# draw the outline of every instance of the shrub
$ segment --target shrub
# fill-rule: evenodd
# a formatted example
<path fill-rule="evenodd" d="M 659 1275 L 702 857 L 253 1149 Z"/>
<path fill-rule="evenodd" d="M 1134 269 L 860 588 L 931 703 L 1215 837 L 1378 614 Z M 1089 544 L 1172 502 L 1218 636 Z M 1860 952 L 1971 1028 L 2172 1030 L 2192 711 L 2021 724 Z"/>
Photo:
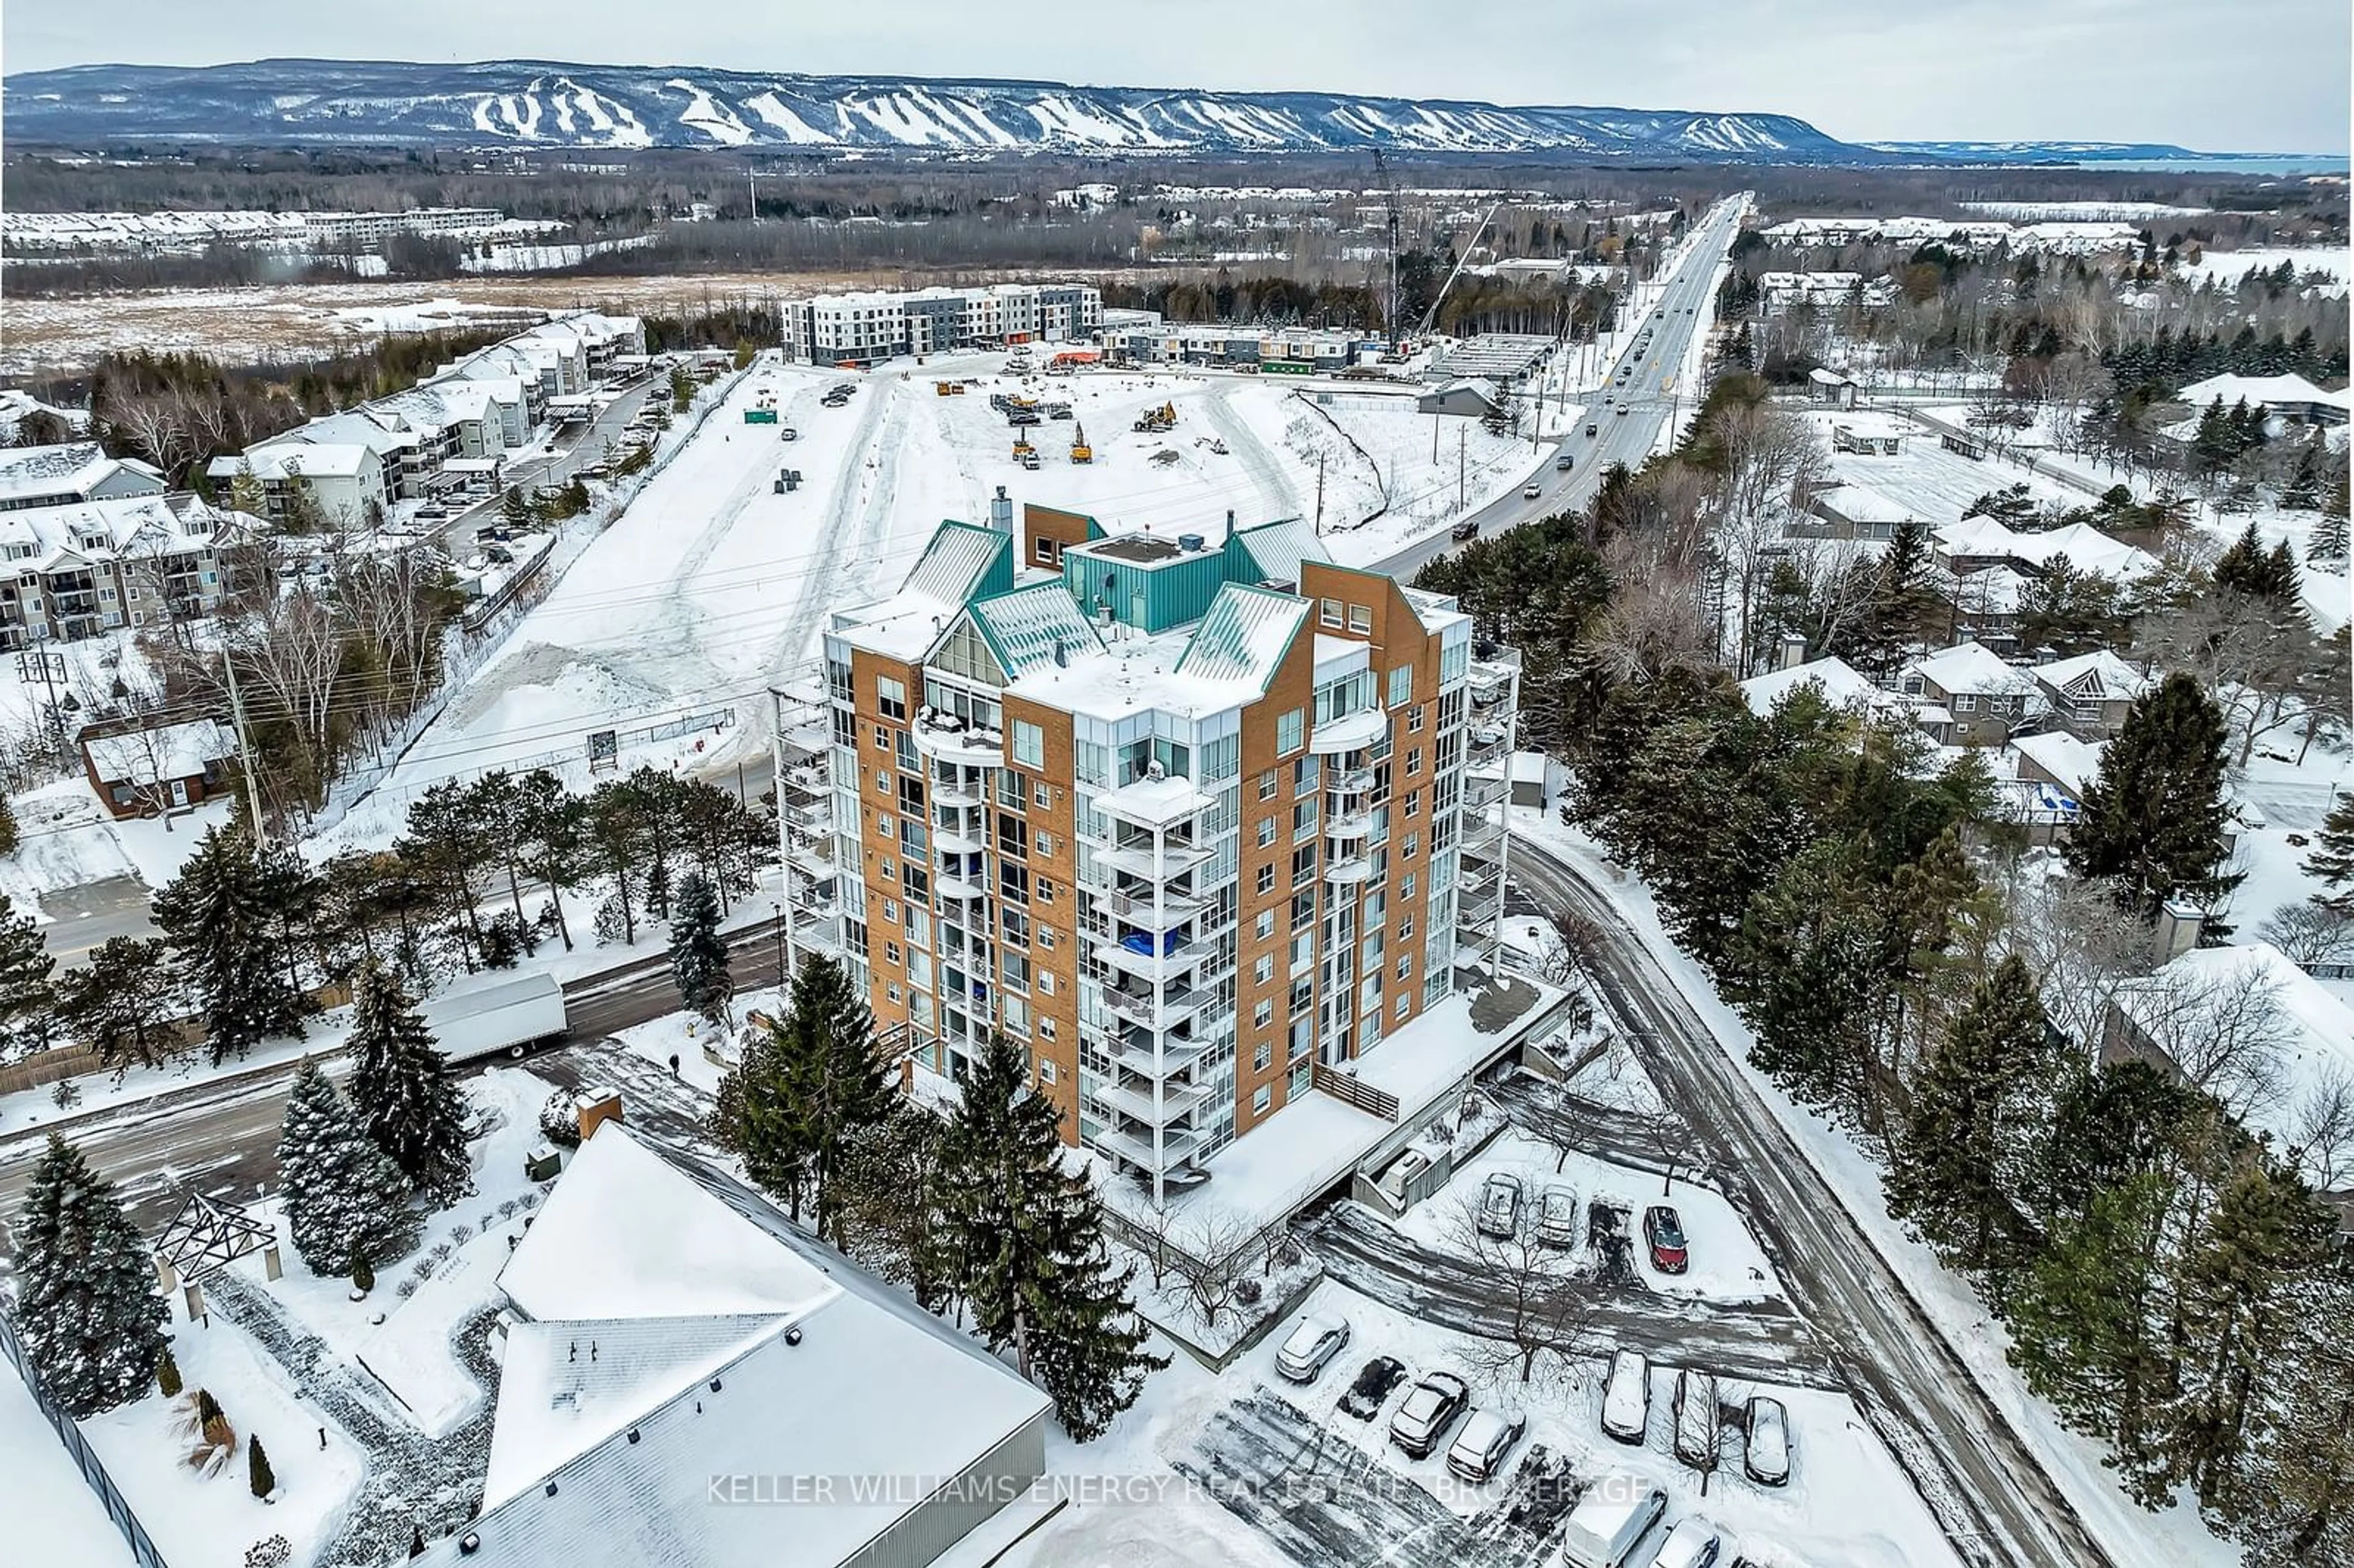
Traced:
<path fill-rule="evenodd" d="M 472 1238 L 476 1233 L 473 1227 L 461 1224 L 452 1228 L 450 1240 L 452 1246 L 461 1246 Z"/>
<path fill-rule="evenodd" d="M 354 1288 L 364 1295 L 373 1290 L 376 1284 L 375 1271 L 365 1252 L 355 1247 L 353 1255 L 350 1274 Z"/>
<path fill-rule="evenodd" d="M 276 1489 L 276 1479 L 261 1442 L 257 1436 L 248 1446 L 249 1490 L 256 1499 L 267 1499 Z"/>
<path fill-rule="evenodd" d="M 413 1296 L 419 1287 L 420 1281 L 413 1277 L 399 1280 L 395 1287 L 397 1297 L 404 1300 Z"/>
<path fill-rule="evenodd" d="M 168 1399 L 175 1399 L 181 1395 L 184 1387 L 182 1375 L 171 1352 L 166 1349 L 155 1371 L 159 1392 Z"/>
<path fill-rule="evenodd" d="M 1235 1296 L 1238 1302 L 1245 1307 L 1256 1306 L 1260 1302 L 1263 1293 L 1263 1287 L 1260 1281 L 1254 1277 L 1244 1277 L 1235 1283 Z"/>
<path fill-rule="evenodd" d="M 538 1124 L 541 1134 L 549 1142 L 566 1149 L 577 1149 L 579 1145 L 578 1118 L 570 1091 L 559 1088 L 552 1093 L 540 1110 Z"/>
<path fill-rule="evenodd" d="M 285 1568 L 292 1559 L 292 1548 L 288 1538 L 282 1535 L 274 1535 L 253 1544 L 245 1554 L 244 1568 Z"/>

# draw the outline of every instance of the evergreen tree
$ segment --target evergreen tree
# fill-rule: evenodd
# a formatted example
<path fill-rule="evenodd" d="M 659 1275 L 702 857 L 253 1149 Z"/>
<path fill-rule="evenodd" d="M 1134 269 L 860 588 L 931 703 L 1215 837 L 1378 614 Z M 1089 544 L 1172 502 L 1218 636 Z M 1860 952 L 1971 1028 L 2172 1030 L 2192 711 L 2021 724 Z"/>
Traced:
<path fill-rule="evenodd" d="M 249 1487 L 250 1494 L 257 1499 L 268 1499 L 276 1489 L 277 1482 L 260 1439 L 256 1436 L 248 1441 L 249 1465 Z"/>
<path fill-rule="evenodd" d="M 1916 1075 L 1886 1182 L 1892 1213 L 1909 1221 L 1946 1263 L 1982 1280 L 1998 1312 L 2007 1298 L 2010 1276 L 2027 1250 L 2026 1222 L 2016 1199 L 2018 1168 L 2039 1141 L 2053 1070 L 2033 975 L 2014 954 L 1979 980 L 1964 1009 Z"/>
<path fill-rule="evenodd" d="M 254 1044 L 280 1035 L 301 1035 L 302 1020 L 317 1011 L 317 1003 L 295 984 L 281 953 L 270 877 L 243 829 L 212 827 L 177 875 L 154 900 L 154 914 L 201 1001 L 214 1065 L 245 1054 Z"/>
<path fill-rule="evenodd" d="M 0 855 L 13 853 L 18 847 L 20 841 L 19 828 L 13 806 L 5 792 L 0 792 Z"/>
<path fill-rule="evenodd" d="M 17 915 L 9 898 L 0 894 L 0 1060 L 16 1058 L 46 1047 L 56 1035 L 56 1004 L 49 980 L 55 965 L 33 916 Z"/>
<path fill-rule="evenodd" d="M 2314 900 L 2337 912 L 2354 917 L 2354 795 L 2349 795 L 2334 803 L 2322 828 L 2316 832 L 2314 847 L 2302 863 L 2305 873 L 2321 882 L 2328 892 L 2314 895 Z"/>
<path fill-rule="evenodd" d="M 133 1065 L 156 1065 L 184 1048 L 170 1022 L 178 991 L 165 940 L 116 936 L 101 945 L 84 967 L 65 971 L 57 981 L 57 1020 L 61 1031 L 92 1048 L 101 1064 L 120 1075 Z"/>
<path fill-rule="evenodd" d="M 413 1001 L 398 980 L 371 965 L 359 973 L 350 1040 L 354 1061 L 351 1091 L 358 1118 L 374 1143 L 388 1156 L 415 1191 L 435 1207 L 446 1207 L 472 1190 L 466 1118 L 460 1091 Z"/>
<path fill-rule="evenodd" d="M 2179 1321 L 2181 1348 L 2180 1387 L 2167 1425 L 2171 1475 L 2190 1482 L 2202 1504 L 2227 1513 L 2236 1511 L 2245 1494 L 2243 1472 L 2260 1383 L 2280 1337 L 2287 1309 L 2286 1292 L 2327 1265 L 2337 1216 L 2317 1202 L 2297 1177 L 2262 1160 L 2248 1161 L 2223 1189 L 2207 1228 L 2180 1269 Z"/>
<path fill-rule="evenodd" d="M 2226 725 L 2222 712 L 2191 675 L 2177 672 L 2134 702 L 2117 736 L 2105 748 L 2096 778 L 2084 789 L 2078 818 L 2069 832 L 2063 853 L 2077 875 L 2110 882 L 2120 902 L 2154 919 L 2162 902 L 2184 895 L 2210 907 L 2240 879 L 2222 874 Z"/>
<path fill-rule="evenodd" d="M 786 1022 L 789 1100 L 799 1121 L 820 1235 L 837 1238 L 842 1201 L 835 1180 L 854 1142 L 890 1117 L 898 1101 L 890 1066 L 875 1050 L 871 1012 L 845 967 L 821 955 L 805 962 L 793 982 L 790 1010 Z"/>
<path fill-rule="evenodd" d="M 1013 1346 L 1020 1370 L 1050 1394 L 1066 1432 L 1082 1443 L 1098 1435 L 1136 1398 L 1147 1372 L 1167 1362 L 1143 1351 L 1147 1334 L 1126 1297 L 1134 1269 L 1115 1266 L 1104 1238 L 1098 1202 L 1087 1178 L 1067 1169 L 1054 1107 L 1030 1088 L 1027 1054 L 1002 1034 L 993 1036 L 965 1079 L 943 1149 L 945 1228 L 960 1288 L 983 1340 L 994 1350 Z"/>
<path fill-rule="evenodd" d="M 851 1256 L 907 1289 L 920 1306 L 936 1313 L 947 1310 L 953 1273 L 943 1242 L 941 1217 L 946 1122 L 929 1109 L 903 1104 L 882 1124 L 854 1140 L 836 1181 L 839 1192 L 837 1241 Z"/>
<path fill-rule="evenodd" d="M 2251 520 L 2238 537 L 2218 557 L 2210 572 L 2215 588 L 2261 597 L 2265 591 L 2265 554 L 2254 522 Z"/>
<path fill-rule="evenodd" d="M 314 1061 L 304 1060 L 291 1086 L 277 1151 L 290 1237 L 297 1253 L 314 1273 L 326 1277 L 352 1271 L 355 1263 L 389 1263 L 413 1245 L 418 1228 L 407 1182 L 397 1166 L 370 1140 L 347 1105 Z"/>
<path fill-rule="evenodd" d="M 2308 561 L 2342 562 L 2349 556 L 2349 520 L 2343 509 L 2326 513 L 2317 524 L 2308 539 L 2307 556 Z"/>
<path fill-rule="evenodd" d="M 2253 1445 L 2232 1512 L 2250 1563 L 2336 1565 L 2354 1559 L 2354 1270 L 2340 1266 L 2321 1270 L 2285 1296 L 2285 1315 L 2264 1376 L 2274 1395 L 2268 1402 L 2269 1419 Z"/>
<path fill-rule="evenodd" d="M 673 979 L 684 1006 L 716 1030 L 726 1026 L 735 989 L 728 969 L 728 948 L 719 931 L 720 909 L 712 883 L 699 871 L 692 871 L 683 879 L 672 914 L 669 958 Z"/>
<path fill-rule="evenodd" d="M 183 1378 L 175 1359 L 167 1346 L 160 1358 L 156 1371 L 157 1391 L 167 1399 L 176 1399 L 184 1389 Z"/>
<path fill-rule="evenodd" d="M 800 1220 L 807 1152 L 804 1125 L 791 1097 L 792 1079 L 787 1028 L 772 1022 L 751 1030 L 739 1060 L 724 1074 L 718 1086 L 709 1125 L 716 1142 L 742 1159 L 749 1181 L 786 1204 L 794 1220 Z"/>
<path fill-rule="evenodd" d="M 2318 510 L 2322 503 L 2319 471 L 2314 450 L 2309 446 L 2301 455 L 2296 470 L 2281 492 L 2280 503 L 2283 508 L 2294 510 Z"/>
<path fill-rule="evenodd" d="M 166 1317 L 147 1245 L 124 1213 L 112 1185 L 96 1176 L 79 1151 L 53 1132 L 32 1176 L 16 1233 L 18 1289 L 12 1315 L 32 1371 L 46 1392 L 75 1419 L 86 1418 L 144 1394 L 166 1351 L 163 1327 Z"/>
<path fill-rule="evenodd" d="M 1858 641 L 1857 668 L 1879 680 L 1894 673 L 1913 644 L 1920 638 L 1934 599 L 1927 579 L 1929 556 L 1927 531 L 1918 524 L 1909 520 L 1897 525 L 1880 560 Z"/>
<path fill-rule="evenodd" d="M 587 803 L 566 789 L 557 776 L 543 768 L 521 775 L 515 781 L 515 817 L 519 843 L 516 857 L 525 873 L 546 885 L 562 942 L 568 952 L 573 946 L 561 890 L 584 871 L 583 834 Z"/>

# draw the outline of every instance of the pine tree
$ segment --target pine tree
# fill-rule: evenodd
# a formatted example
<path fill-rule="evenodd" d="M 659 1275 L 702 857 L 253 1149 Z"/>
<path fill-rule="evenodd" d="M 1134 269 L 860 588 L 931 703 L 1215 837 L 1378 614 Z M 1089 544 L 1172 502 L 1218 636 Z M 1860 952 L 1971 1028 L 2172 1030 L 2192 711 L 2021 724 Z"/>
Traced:
<path fill-rule="evenodd" d="M 734 988 L 728 970 L 728 948 L 718 928 L 720 912 L 717 896 L 710 882 L 700 871 L 689 872 L 681 882 L 671 917 L 670 964 L 673 981 L 686 1008 L 717 1030 L 726 1027 Z"/>
<path fill-rule="evenodd" d="M 2343 509 L 2327 513 L 2318 520 L 2308 539 L 2307 556 L 2308 561 L 2342 562 L 2349 557 L 2349 520 Z"/>
<path fill-rule="evenodd" d="M 351 1091 L 357 1118 L 368 1135 L 401 1171 L 415 1191 L 435 1207 L 446 1207 L 472 1190 L 466 1118 L 461 1093 L 412 1000 L 397 980 L 371 964 L 359 976 L 350 1040 L 354 1061 Z"/>
<path fill-rule="evenodd" d="M 175 878 L 154 897 L 154 913 L 202 1004 L 214 1065 L 242 1056 L 260 1041 L 284 1035 L 301 1036 L 303 1019 L 317 1011 L 317 1003 L 296 986 L 283 959 L 270 876 L 245 831 L 217 826 L 209 830 Z"/>
<path fill-rule="evenodd" d="M 249 1440 L 249 1487 L 251 1495 L 258 1499 L 267 1499 L 276 1490 L 276 1479 L 260 1438 L 256 1436 Z"/>
<path fill-rule="evenodd" d="M 389 1263 L 413 1245 L 418 1226 L 407 1182 L 397 1167 L 368 1138 L 347 1105 L 315 1063 L 305 1059 L 291 1086 L 277 1151 L 290 1237 L 297 1253 L 316 1275 L 332 1276 L 353 1270 L 356 1262 Z"/>
<path fill-rule="evenodd" d="M 2252 1160 L 2225 1185 L 2205 1232 L 2179 1270 L 2180 1386 L 2168 1414 L 2167 1445 L 2172 1476 L 2190 1482 L 2204 1507 L 2234 1512 L 2244 1493 L 2243 1468 L 2254 1419 L 2257 1387 L 2280 1338 L 2287 1307 L 2284 1293 L 2327 1264 L 2336 1219 L 2293 1173 Z"/>
<path fill-rule="evenodd" d="M 0 855 L 13 853 L 18 847 L 20 841 L 19 826 L 11 802 L 5 792 L 0 792 Z"/>
<path fill-rule="evenodd" d="M 167 1347 L 161 1355 L 156 1371 L 157 1391 L 167 1399 L 178 1398 L 184 1386 L 182 1375 L 170 1351 Z"/>
<path fill-rule="evenodd" d="M 2349 795 L 2335 803 L 2315 838 L 2315 846 L 2302 863 L 2305 873 L 2321 882 L 2330 891 L 2314 895 L 2314 900 L 2337 912 L 2354 916 L 2354 795 Z"/>
<path fill-rule="evenodd" d="M 2251 520 L 2238 537 L 2217 558 L 2210 573 L 2215 588 L 2253 596 L 2263 596 L 2265 583 L 2265 554 L 2254 522 Z"/>
<path fill-rule="evenodd" d="M 141 1396 L 154 1378 L 165 1351 L 165 1307 L 159 1295 L 147 1245 L 124 1213 L 112 1185 L 96 1176 L 79 1151 L 53 1133 L 30 1181 L 16 1232 L 17 1297 L 11 1316 L 41 1387 L 78 1420 Z"/>
<path fill-rule="evenodd" d="M 2175 673 L 2134 702 L 2117 736 L 2105 747 L 2096 778 L 2085 787 L 2064 847 L 2066 861 L 2080 876 L 2111 882 L 2120 902 L 2154 919 L 2162 902 L 2183 895 L 2211 906 L 2240 879 L 2222 874 L 2226 723 L 2219 706 L 2189 673 Z"/>
<path fill-rule="evenodd" d="M 55 965 L 33 916 L 16 915 L 10 899 L 0 894 L 0 1059 L 12 1059 L 45 1048 L 55 1036 L 55 999 L 49 981 Z"/>
<path fill-rule="evenodd" d="M 749 1181 L 786 1204 L 794 1220 L 800 1220 L 808 1151 L 804 1125 L 792 1100 L 787 1030 L 772 1022 L 752 1030 L 738 1062 L 724 1074 L 717 1087 L 709 1126 L 716 1142 L 742 1159 Z"/>
<path fill-rule="evenodd" d="M 2294 475 L 2282 490 L 2279 503 L 2285 510 L 2318 510 L 2322 502 L 2319 472 L 2314 450 L 2308 447 L 2302 454 Z"/>
<path fill-rule="evenodd" d="M 57 980 L 57 1021 L 62 1032 L 91 1047 L 101 1064 L 120 1074 L 133 1065 L 157 1065 L 183 1049 L 183 1042 L 170 1024 L 178 989 L 165 940 L 117 936 L 101 944 L 85 966 L 65 971 Z"/>
<path fill-rule="evenodd" d="M 1998 1312 L 2008 1298 L 2010 1277 L 2026 1250 L 2026 1222 L 2016 1200 L 2016 1171 L 2037 1142 L 2052 1083 L 2043 1016 L 2032 974 L 2014 954 L 1979 980 L 1967 1003 L 1917 1074 L 1886 1179 L 1891 1212 L 1909 1222 L 1947 1264 L 1981 1279 Z"/>
<path fill-rule="evenodd" d="M 2264 1375 L 2274 1396 L 2267 1401 L 2269 1419 L 2253 1445 L 2233 1513 L 2250 1563 L 2293 1564 L 2354 1563 L 2354 1270 L 2338 1267 L 2322 1270 L 2285 1295 L 2286 1315 Z"/>
<path fill-rule="evenodd" d="M 1147 1334 L 1126 1297 L 1135 1269 L 1114 1265 L 1103 1235 L 1099 1207 L 1087 1178 L 1067 1169 L 1053 1106 L 1031 1088 L 1026 1054 L 1002 1033 L 992 1038 L 968 1075 L 943 1148 L 945 1229 L 959 1288 L 983 1339 L 993 1349 L 1013 1348 L 1020 1371 L 1047 1393 L 1066 1432 L 1081 1443 L 1099 1435 L 1137 1396 L 1146 1374 L 1167 1362 L 1143 1351 Z"/>
<path fill-rule="evenodd" d="M 847 969 L 833 960 L 819 955 L 806 962 L 793 982 L 790 1009 L 786 1022 L 789 1099 L 801 1126 L 819 1234 L 831 1239 L 838 1235 L 841 1201 L 834 1183 L 853 1141 L 887 1119 L 898 1103 L 890 1066 L 875 1050 L 871 1012 Z"/>

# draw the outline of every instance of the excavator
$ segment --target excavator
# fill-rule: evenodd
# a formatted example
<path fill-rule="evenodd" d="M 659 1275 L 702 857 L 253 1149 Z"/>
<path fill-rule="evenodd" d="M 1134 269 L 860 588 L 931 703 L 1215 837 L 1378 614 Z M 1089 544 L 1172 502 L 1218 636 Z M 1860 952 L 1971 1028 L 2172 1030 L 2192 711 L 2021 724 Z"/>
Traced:
<path fill-rule="evenodd" d="M 1134 422 L 1133 429 L 1140 433 L 1155 433 L 1166 431 L 1173 428 L 1178 417 L 1172 402 L 1165 402 L 1160 408 L 1149 409 Z"/>
<path fill-rule="evenodd" d="M 1074 435 L 1069 455 L 1071 462 L 1076 465 L 1092 464 L 1093 450 L 1087 438 L 1083 423 L 1075 422 Z"/>
<path fill-rule="evenodd" d="M 1023 435 L 1017 435 L 1012 449 L 1012 455 L 1014 461 L 1026 470 L 1036 470 L 1040 464 L 1035 446 Z"/>

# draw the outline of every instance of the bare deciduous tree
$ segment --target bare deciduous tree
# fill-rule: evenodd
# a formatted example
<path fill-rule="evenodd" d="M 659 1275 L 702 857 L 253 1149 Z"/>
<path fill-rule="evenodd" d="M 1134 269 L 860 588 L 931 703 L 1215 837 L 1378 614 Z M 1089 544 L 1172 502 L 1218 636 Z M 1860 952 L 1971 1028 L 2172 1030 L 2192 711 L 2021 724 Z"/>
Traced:
<path fill-rule="evenodd" d="M 1478 1261 L 1501 1314 L 1498 1337 L 1476 1341 L 1466 1355 L 1492 1380 L 1531 1383 L 1544 1358 L 1551 1357 L 1556 1369 L 1564 1369 L 1603 1349 L 1596 1330 L 1597 1294 L 1589 1281 L 1579 1278 L 1574 1250 L 1540 1245 L 1533 1223 L 1522 1223 L 1510 1238 L 1488 1234 L 1478 1224 L 1479 1202 L 1475 1193 L 1463 1198 L 1447 1220 L 1449 1240 Z"/>

